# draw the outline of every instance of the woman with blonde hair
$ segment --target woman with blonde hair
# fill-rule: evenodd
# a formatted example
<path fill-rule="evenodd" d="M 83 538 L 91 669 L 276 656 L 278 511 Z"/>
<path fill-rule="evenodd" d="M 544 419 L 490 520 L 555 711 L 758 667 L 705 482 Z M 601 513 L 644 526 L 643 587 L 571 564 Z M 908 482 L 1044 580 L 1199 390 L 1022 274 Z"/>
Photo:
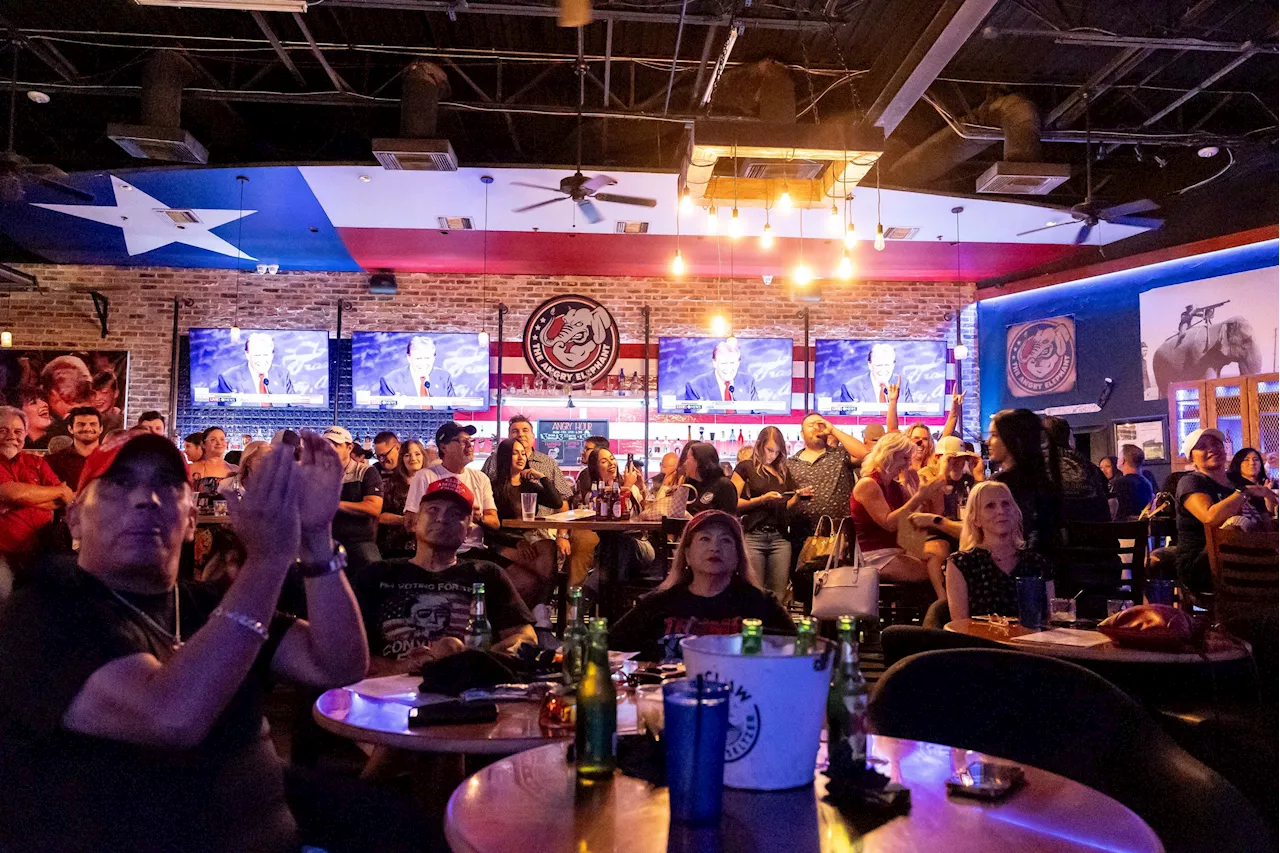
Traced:
<path fill-rule="evenodd" d="M 794 622 L 773 596 L 759 587 L 751 576 L 741 526 L 731 514 L 710 509 L 695 516 L 685 528 L 666 579 L 655 591 L 644 596 L 610 631 L 610 647 L 624 651 L 639 651 L 644 659 L 665 661 L 680 659 L 679 640 L 686 636 L 739 633 L 743 618 L 759 618 L 768 632 L 778 634 L 795 634 Z"/>
<path fill-rule="evenodd" d="M 766 586 L 781 602 L 787 593 L 791 563 L 791 544 L 787 536 L 789 513 L 806 494 L 811 495 L 812 489 L 799 489 L 786 463 L 785 440 L 780 429 L 767 425 L 760 432 L 749 458 L 739 462 L 731 477 L 738 494 L 737 510 L 744 532 L 747 556 L 755 577 L 762 578 Z"/>
<path fill-rule="evenodd" d="M 931 577 L 925 562 L 910 555 L 898 544 L 899 524 L 906 524 L 912 513 L 942 495 L 945 484 L 939 478 L 923 485 L 911 495 L 897 479 L 909 468 L 916 446 L 905 434 L 888 433 L 878 441 L 863 462 L 863 476 L 854 487 L 850 501 L 850 516 L 854 520 L 858 545 L 861 551 L 864 565 L 878 570 L 882 579 L 895 582 L 913 582 L 930 581 L 940 599 L 946 593 L 942 577 Z"/>
<path fill-rule="evenodd" d="M 970 495 L 961 533 L 960 550 L 951 556 L 946 570 L 946 590 L 950 617 L 954 620 L 969 618 L 971 614 L 1012 616 L 1017 614 L 1016 577 L 1041 576 L 1047 580 L 1051 577 L 1050 566 L 1045 558 L 1025 547 L 1022 525 L 1022 514 L 1010 488 L 1001 482 L 985 481 L 975 485 Z"/>

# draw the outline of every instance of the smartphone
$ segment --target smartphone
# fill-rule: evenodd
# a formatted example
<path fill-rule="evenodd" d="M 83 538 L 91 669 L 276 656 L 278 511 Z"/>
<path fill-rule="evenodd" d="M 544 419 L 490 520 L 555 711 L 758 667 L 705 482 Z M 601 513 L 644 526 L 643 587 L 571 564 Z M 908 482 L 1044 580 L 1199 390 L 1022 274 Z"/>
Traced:
<path fill-rule="evenodd" d="M 411 728 L 440 725 L 495 722 L 499 716 L 495 702 L 465 702 L 457 700 L 427 704 L 411 708 L 408 713 L 407 725 Z"/>

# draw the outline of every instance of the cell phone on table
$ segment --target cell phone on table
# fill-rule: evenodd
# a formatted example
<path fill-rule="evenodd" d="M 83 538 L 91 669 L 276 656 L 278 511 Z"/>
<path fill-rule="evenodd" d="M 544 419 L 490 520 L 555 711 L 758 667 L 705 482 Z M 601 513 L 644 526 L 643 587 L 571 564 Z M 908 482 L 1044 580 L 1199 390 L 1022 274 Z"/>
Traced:
<path fill-rule="evenodd" d="M 407 723 L 409 728 L 443 725 L 495 722 L 498 717 L 497 705 L 493 702 L 465 702 L 458 699 L 413 707 L 409 710 Z"/>
<path fill-rule="evenodd" d="M 1025 779 L 1022 768 L 1011 764 L 981 761 L 971 763 L 964 769 L 953 774 L 947 781 L 947 790 L 949 794 L 988 801 L 999 801 L 1010 795 L 1022 785 Z"/>

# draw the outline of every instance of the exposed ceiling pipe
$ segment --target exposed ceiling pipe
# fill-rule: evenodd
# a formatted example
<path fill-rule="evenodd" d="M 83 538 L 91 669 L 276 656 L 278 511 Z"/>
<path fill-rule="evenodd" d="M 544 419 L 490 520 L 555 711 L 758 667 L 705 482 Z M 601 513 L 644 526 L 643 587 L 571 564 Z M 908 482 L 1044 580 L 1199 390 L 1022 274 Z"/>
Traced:
<path fill-rule="evenodd" d="M 888 173 L 888 180 L 916 185 L 927 184 L 945 175 L 958 165 L 978 155 L 993 144 L 993 140 L 961 137 L 948 125 L 898 159 Z M 1013 162 L 1039 162 L 1041 157 L 1041 123 L 1039 111 L 1034 103 L 1022 95 L 1007 94 L 986 102 L 962 120 L 985 125 L 997 124 L 1001 128 L 1004 145 L 1003 160 Z"/>
<path fill-rule="evenodd" d="M 194 70 L 185 58 L 173 51 L 155 51 L 147 63 L 143 76 L 141 95 L 142 124 L 153 127 L 178 128 L 181 123 L 181 106 L 183 89 L 194 77 Z"/>
<path fill-rule="evenodd" d="M 401 138 L 424 139 L 433 138 L 436 134 L 440 100 L 449 99 L 450 89 L 447 76 L 442 68 L 432 62 L 418 61 L 409 65 L 403 75 L 400 122 L 400 134 Z"/>

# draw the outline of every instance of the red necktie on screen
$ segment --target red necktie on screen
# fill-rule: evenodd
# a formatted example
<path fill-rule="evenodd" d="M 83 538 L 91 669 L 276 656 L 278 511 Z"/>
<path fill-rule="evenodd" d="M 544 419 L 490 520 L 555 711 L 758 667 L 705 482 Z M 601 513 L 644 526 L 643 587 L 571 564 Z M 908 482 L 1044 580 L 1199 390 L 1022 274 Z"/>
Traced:
<path fill-rule="evenodd" d="M 730 384 L 727 380 L 722 384 L 724 385 L 723 398 L 724 401 L 733 401 L 733 397 Z"/>
<path fill-rule="evenodd" d="M 883 385 L 879 386 L 878 398 L 878 402 L 884 403 L 887 402 L 887 396 L 886 387 Z"/>
<path fill-rule="evenodd" d="M 430 392 L 427 380 L 421 379 L 418 385 L 418 395 L 421 397 L 430 397 Z"/>
<path fill-rule="evenodd" d="M 259 375 L 258 380 L 258 386 L 257 393 L 264 395 L 268 393 L 264 375 Z"/>

